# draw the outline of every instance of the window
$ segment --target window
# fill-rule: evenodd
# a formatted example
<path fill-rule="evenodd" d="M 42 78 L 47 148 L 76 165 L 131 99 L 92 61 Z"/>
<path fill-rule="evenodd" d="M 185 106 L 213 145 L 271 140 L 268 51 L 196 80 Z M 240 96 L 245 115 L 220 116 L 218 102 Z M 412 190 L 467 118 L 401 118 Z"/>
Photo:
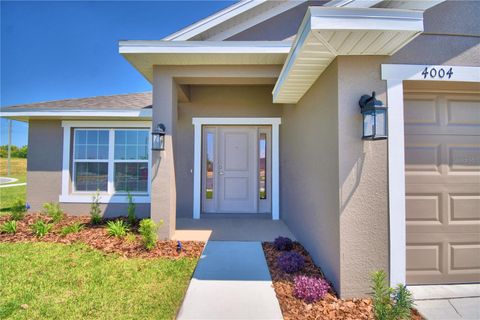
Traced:
<path fill-rule="evenodd" d="M 206 137 L 206 178 L 205 176 L 206 184 L 206 199 L 213 199 L 214 183 L 214 155 L 215 141 L 215 137 L 213 132 L 207 132 Z"/>
<path fill-rule="evenodd" d="M 74 174 L 75 190 L 78 191 L 107 191 L 108 183 L 108 148 L 109 130 L 75 130 L 74 168 L 75 176 Z"/>
<path fill-rule="evenodd" d="M 74 191 L 79 192 L 83 191 L 92 192 L 98 191 L 112 193 L 118 192 L 148 193 L 149 149 L 149 131 L 145 129 L 74 129 L 74 161 L 73 166 L 74 176 Z"/>
<path fill-rule="evenodd" d="M 115 148 L 114 152 L 115 156 L 115 161 L 114 172 L 115 170 L 114 182 L 116 191 L 131 192 L 147 192 L 148 178 L 148 147 L 149 131 L 132 130 L 115 130 Z"/>
<path fill-rule="evenodd" d="M 259 172 L 259 200 L 263 200 L 267 199 L 267 142 L 267 133 L 259 133 Z"/>

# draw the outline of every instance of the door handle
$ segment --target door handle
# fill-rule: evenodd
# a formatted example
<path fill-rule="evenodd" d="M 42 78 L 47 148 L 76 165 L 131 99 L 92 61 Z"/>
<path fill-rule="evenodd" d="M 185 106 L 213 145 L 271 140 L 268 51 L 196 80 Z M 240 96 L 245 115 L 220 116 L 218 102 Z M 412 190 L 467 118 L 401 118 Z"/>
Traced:
<path fill-rule="evenodd" d="M 219 175 L 224 175 L 224 173 L 225 172 L 221 171 L 220 170 Z"/>

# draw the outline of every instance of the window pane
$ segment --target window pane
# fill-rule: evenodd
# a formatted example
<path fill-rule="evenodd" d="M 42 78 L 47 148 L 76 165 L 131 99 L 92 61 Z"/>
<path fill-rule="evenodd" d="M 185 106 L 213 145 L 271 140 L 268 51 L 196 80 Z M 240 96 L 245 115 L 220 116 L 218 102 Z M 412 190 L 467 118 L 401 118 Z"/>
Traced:
<path fill-rule="evenodd" d="M 267 175 L 267 137 L 266 133 L 260 133 L 259 138 L 259 198 L 263 200 L 263 199 L 267 199 L 267 191 L 266 187 Z"/>
<path fill-rule="evenodd" d="M 75 190 L 78 191 L 107 191 L 108 177 L 108 163 L 86 162 L 76 162 L 75 165 L 75 178 L 74 176 Z"/>
<path fill-rule="evenodd" d="M 115 190 L 121 192 L 147 192 L 148 178 L 148 163 L 143 162 L 141 163 L 115 163 Z"/>
<path fill-rule="evenodd" d="M 97 159 L 97 146 L 95 145 L 87 145 L 87 149 L 86 158 L 89 159 L 93 159 L 93 160 Z"/>
<path fill-rule="evenodd" d="M 100 159 L 104 160 L 108 159 L 108 142 L 109 130 L 75 130 L 75 159 L 84 159 L 95 160 Z"/>
<path fill-rule="evenodd" d="M 75 148 L 75 159 L 85 159 L 86 157 L 86 145 L 76 145 Z"/>
<path fill-rule="evenodd" d="M 99 131 L 99 144 L 108 145 L 109 143 L 109 131 L 103 130 L 101 131 Z"/>
<path fill-rule="evenodd" d="M 125 144 L 126 139 L 125 136 L 125 131 L 120 130 L 116 130 L 115 133 L 115 145 L 120 145 Z"/>
<path fill-rule="evenodd" d="M 86 144 L 86 131 L 84 130 L 78 130 L 76 131 L 75 132 L 75 142 L 78 144 Z"/>
<path fill-rule="evenodd" d="M 126 132 L 126 144 L 136 145 L 137 143 L 137 131 L 133 130 L 129 130 L 127 131 Z"/>
<path fill-rule="evenodd" d="M 215 143 L 214 139 L 215 139 L 214 133 L 210 132 L 207 132 L 206 139 L 206 195 L 206 199 L 213 199 L 214 183 L 214 149 Z"/>
<path fill-rule="evenodd" d="M 91 144 L 95 145 L 98 144 L 98 131 L 96 130 L 88 130 L 87 133 L 87 144 Z"/>
<path fill-rule="evenodd" d="M 115 149 L 114 151 L 116 160 L 148 160 L 148 148 L 149 130 L 115 130 Z"/>
<path fill-rule="evenodd" d="M 138 131 L 138 143 L 139 145 L 143 145 L 147 146 L 148 144 L 149 132 L 147 131 Z"/>

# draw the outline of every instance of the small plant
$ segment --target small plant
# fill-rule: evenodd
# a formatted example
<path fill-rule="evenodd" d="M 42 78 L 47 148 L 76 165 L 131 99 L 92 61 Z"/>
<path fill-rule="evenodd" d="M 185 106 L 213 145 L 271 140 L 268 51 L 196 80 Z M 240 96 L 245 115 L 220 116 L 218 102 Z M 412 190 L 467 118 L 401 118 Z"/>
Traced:
<path fill-rule="evenodd" d="M 45 221 L 39 219 L 33 224 L 32 224 L 31 228 L 34 234 L 38 237 L 42 237 L 49 233 L 53 226 L 54 225 L 50 223 L 46 223 Z"/>
<path fill-rule="evenodd" d="M 64 213 L 59 204 L 59 203 L 50 202 L 48 203 L 43 204 L 43 213 L 47 215 L 51 218 L 54 223 L 56 223 L 62 220 L 64 216 Z"/>
<path fill-rule="evenodd" d="M 414 305 L 412 295 L 408 289 L 403 284 L 399 284 L 395 289 L 391 288 L 387 285 L 386 274 L 383 270 L 372 273 L 372 282 L 373 298 L 372 296 L 375 319 L 380 320 L 393 320 L 410 319 L 411 313 L 411 309 Z"/>
<path fill-rule="evenodd" d="M 323 298 L 327 294 L 330 287 L 328 283 L 325 279 L 300 275 L 295 277 L 294 282 L 294 296 L 309 303 L 315 302 Z"/>
<path fill-rule="evenodd" d="M 63 227 L 60 232 L 62 236 L 65 236 L 72 233 L 77 233 L 84 229 L 84 225 L 78 222 L 68 226 Z"/>
<path fill-rule="evenodd" d="M 279 251 L 289 251 L 293 249 L 293 242 L 290 238 L 286 237 L 280 237 L 282 236 L 278 237 L 274 240 L 274 247 Z"/>
<path fill-rule="evenodd" d="M 129 227 L 127 223 L 126 223 L 122 220 L 114 220 L 116 221 L 111 221 L 107 222 L 107 232 L 109 236 L 119 237 L 123 237 L 126 236 L 127 232 L 129 231 Z"/>
<path fill-rule="evenodd" d="M 157 238 L 157 231 L 159 227 L 163 222 L 162 220 L 158 226 L 152 219 L 144 219 L 140 221 L 139 233 L 141 234 L 143 244 L 147 250 L 150 250 L 154 248 L 156 244 Z"/>
<path fill-rule="evenodd" d="M 12 220 L 18 221 L 23 220 L 23 219 L 28 208 L 24 200 L 20 198 L 17 198 L 14 202 L 10 209 L 10 216 Z"/>
<path fill-rule="evenodd" d="M 287 273 L 294 273 L 303 269 L 305 265 L 305 260 L 303 256 L 296 252 L 287 252 L 282 254 L 282 255 L 278 257 L 277 262 L 278 267 L 283 271 Z"/>
<path fill-rule="evenodd" d="M 133 233 L 129 233 L 125 236 L 125 240 L 129 243 L 134 243 L 136 240 L 136 235 Z"/>
<path fill-rule="evenodd" d="M 136 208 L 135 204 L 133 201 L 133 196 L 132 196 L 129 191 L 127 197 L 128 201 L 127 216 L 128 222 L 132 225 L 134 225 L 136 221 L 136 213 L 135 215 Z"/>
<path fill-rule="evenodd" d="M 102 220 L 100 205 L 100 196 L 98 191 L 97 191 L 93 198 L 90 210 L 91 223 L 95 225 L 100 224 Z"/>
<path fill-rule="evenodd" d="M 15 220 L 11 220 L 4 223 L 4 224 L 0 226 L 0 233 L 4 233 L 15 234 L 17 229 L 17 223 Z"/>

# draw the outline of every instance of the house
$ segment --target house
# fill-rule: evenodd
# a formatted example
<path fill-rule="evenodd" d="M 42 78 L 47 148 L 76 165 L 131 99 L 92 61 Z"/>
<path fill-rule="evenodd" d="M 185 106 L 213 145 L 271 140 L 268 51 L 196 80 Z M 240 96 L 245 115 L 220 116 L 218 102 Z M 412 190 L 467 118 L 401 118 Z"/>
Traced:
<path fill-rule="evenodd" d="M 151 83 L 154 92 L 58 101 L 7 107 L 1 116 L 29 122 L 28 201 L 35 210 L 45 201 L 58 201 L 71 213 L 86 214 L 93 194 L 99 189 L 106 216 L 126 212 L 126 191 L 133 193 L 139 214 L 164 221 L 160 236 L 171 239 L 179 217 L 201 220 L 205 213 L 267 214 L 274 220 L 281 219 L 310 252 L 342 297 L 360 296 L 369 292 L 369 275 L 372 270 L 387 269 L 391 283 L 436 284 L 480 282 L 480 23 L 480 3 L 473 1 L 392 1 L 388 0 L 276 1 L 244 0 L 159 41 L 119 41 L 119 53 Z M 374 92 L 388 109 L 377 114 L 374 128 L 371 115 L 361 115 L 359 99 Z M 165 127 L 164 150 L 152 150 L 151 135 L 161 124 Z M 362 139 L 364 125 L 366 131 L 388 129 L 386 137 L 377 131 L 378 139 Z"/>

